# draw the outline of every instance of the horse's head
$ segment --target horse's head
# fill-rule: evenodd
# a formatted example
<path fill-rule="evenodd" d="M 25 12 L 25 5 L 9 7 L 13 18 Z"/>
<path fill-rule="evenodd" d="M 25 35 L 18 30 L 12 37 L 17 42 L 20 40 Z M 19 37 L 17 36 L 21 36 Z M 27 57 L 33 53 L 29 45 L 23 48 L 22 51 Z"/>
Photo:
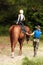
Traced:
<path fill-rule="evenodd" d="M 29 27 L 27 26 L 25 26 L 26 33 L 27 32 L 30 34 L 31 32 Z M 26 36 L 26 40 L 28 43 L 30 36 L 30 35 L 28 36 L 27 34 Z"/>

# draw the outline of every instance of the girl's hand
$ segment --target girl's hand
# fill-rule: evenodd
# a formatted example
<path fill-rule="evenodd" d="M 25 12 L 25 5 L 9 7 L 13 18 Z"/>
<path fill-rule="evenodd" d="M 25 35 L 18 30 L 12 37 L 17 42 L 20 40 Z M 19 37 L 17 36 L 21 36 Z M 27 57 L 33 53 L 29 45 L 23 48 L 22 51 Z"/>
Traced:
<path fill-rule="evenodd" d="M 18 22 L 15 23 L 18 24 Z"/>

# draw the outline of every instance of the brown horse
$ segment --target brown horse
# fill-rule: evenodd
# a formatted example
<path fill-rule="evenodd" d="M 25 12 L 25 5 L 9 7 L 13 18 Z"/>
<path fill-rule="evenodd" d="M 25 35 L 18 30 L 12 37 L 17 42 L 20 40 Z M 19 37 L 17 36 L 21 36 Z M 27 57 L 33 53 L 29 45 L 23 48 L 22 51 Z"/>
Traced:
<path fill-rule="evenodd" d="M 17 25 L 12 25 L 9 29 L 10 35 L 11 47 L 12 56 L 14 56 L 14 49 L 18 40 L 19 43 L 20 45 L 20 50 L 19 54 L 22 54 L 22 47 L 24 40 L 26 36 L 22 31 L 21 28 L 21 26 Z M 25 25 L 25 30 L 29 33 L 30 33 L 30 29 L 26 26 Z M 30 36 L 27 35 L 28 39 Z"/>

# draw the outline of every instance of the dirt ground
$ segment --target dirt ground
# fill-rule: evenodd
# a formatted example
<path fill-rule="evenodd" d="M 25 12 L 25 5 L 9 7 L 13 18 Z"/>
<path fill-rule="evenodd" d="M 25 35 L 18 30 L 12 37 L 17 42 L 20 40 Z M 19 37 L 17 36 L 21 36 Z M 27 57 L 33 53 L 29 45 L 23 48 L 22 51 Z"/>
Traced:
<path fill-rule="evenodd" d="M 23 45 L 22 54 L 23 55 L 19 56 L 19 44 L 17 44 L 15 50 L 14 54 L 14 58 L 11 58 L 11 52 L 10 41 L 9 37 L 0 37 L 0 65 L 21 65 L 22 61 L 21 61 L 25 56 L 29 58 L 29 59 L 33 58 L 33 50 L 32 41 L 29 41 L 28 44 L 25 44 Z M 43 48 L 42 44 L 43 46 L 42 42 L 39 43 L 41 44 L 39 47 L 38 52 L 36 57 L 43 57 Z M 23 42 L 26 43 L 26 42 L 27 41 Z"/>

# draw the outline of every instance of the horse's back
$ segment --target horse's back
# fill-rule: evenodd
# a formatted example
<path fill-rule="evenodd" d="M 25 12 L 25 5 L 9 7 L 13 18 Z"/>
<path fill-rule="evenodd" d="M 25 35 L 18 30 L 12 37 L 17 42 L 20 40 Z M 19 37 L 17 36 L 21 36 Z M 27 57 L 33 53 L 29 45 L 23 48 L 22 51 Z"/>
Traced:
<path fill-rule="evenodd" d="M 21 29 L 19 25 L 12 25 L 11 27 L 10 25 L 9 32 L 11 32 L 12 30 L 16 30 L 17 31 Z"/>
<path fill-rule="evenodd" d="M 19 33 L 23 34 L 21 33 L 23 33 L 20 25 L 13 25 L 9 28 L 9 32 L 12 32 L 13 30 L 13 32 L 18 34 Z M 30 33 L 30 28 L 27 26 L 25 26 L 25 28 L 26 32 Z"/>
<path fill-rule="evenodd" d="M 13 25 L 9 28 L 9 32 L 13 34 L 10 35 L 13 35 L 15 37 L 19 37 L 21 31 L 21 27 L 18 25 Z"/>
<path fill-rule="evenodd" d="M 12 25 L 9 30 L 10 34 L 10 38 L 12 42 L 12 39 L 15 43 L 16 42 L 19 40 L 24 40 L 26 36 L 26 40 L 28 41 L 30 36 L 28 36 L 23 33 L 20 25 Z M 27 26 L 25 26 L 25 30 L 29 33 L 30 33 L 30 28 Z"/>
<path fill-rule="evenodd" d="M 23 38 L 24 37 L 24 33 L 22 32 L 21 27 L 20 25 L 12 25 L 9 29 L 10 34 L 11 32 L 11 36 L 12 34 L 14 38 Z"/>
<path fill-rule="evenodd" d="M 11 34 L 11 31 L 15 38 L 16 37 L 20 37 L 20 38 L 24 37 L 25 34 L 23 33 L 20 25 L 12 25 L 9 30 Z M 27 26 L 25 26 L 25 28 L 26 32 L 30 33 L 30 28 Z"/>

